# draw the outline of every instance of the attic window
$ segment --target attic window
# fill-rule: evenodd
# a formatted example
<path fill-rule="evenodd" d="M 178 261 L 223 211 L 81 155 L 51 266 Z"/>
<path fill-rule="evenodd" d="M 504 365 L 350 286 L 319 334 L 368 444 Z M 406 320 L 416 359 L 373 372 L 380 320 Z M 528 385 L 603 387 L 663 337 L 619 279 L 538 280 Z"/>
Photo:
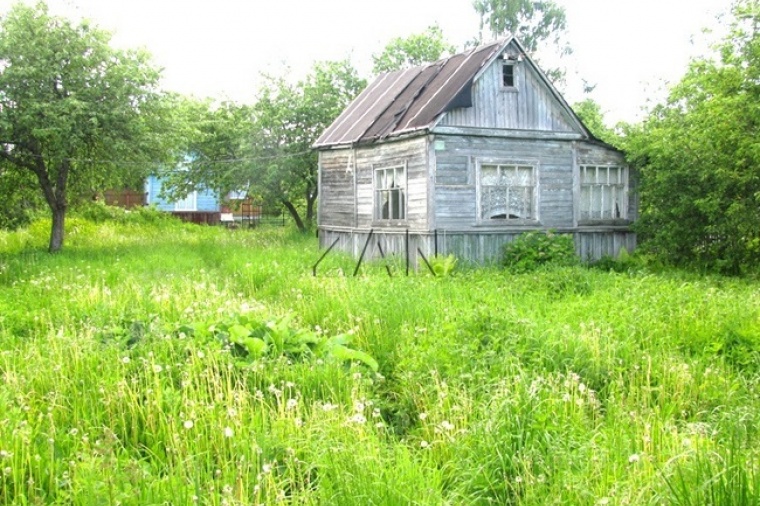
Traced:
<path fill-rule="evenodd" d="M 502 66 L 502 83 L 505 88 L 515 88 L 515 71 L 514 62 L 510 61 L 505 61 Z"/>

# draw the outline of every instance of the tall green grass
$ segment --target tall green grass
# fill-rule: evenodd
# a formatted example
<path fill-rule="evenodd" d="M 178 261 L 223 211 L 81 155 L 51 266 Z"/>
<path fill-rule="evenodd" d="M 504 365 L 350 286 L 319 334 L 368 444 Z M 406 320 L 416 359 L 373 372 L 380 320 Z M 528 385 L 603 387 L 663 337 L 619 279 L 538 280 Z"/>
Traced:
<path fill-rule="evenodd" d="M 0 232 L 0 504 L 387 504 L 757 504 L 760 499 L 758 427 L 760 423 L 760 292 L 756 281 L 701 277 L 676 271 L 609 273 L 577 267 L 546 268 L 514 275 L 493 268 L 460 270 L 438 279 L 425 271 L 389 278 L 382 264 L 368 264 L 353 278 L 354 260 L 331 252 L 314 278 L 310 268 L 319 256 L 315 240 L 286 229 L 232 230 L 184 225 L 149 212 L 78 216 L 67 221 L 67 248 L 57 256 L 43 253 L 48 225 L 42 221 L 15 233 Z M 366 365 L 308 352 L 250 356 L 219 337 L 232 321 L 277 322 L 287 315 L 294 333 L 309 333 L 320 338 L 351 334 L 353 346 L 378 360 L 378 373 Z"/>

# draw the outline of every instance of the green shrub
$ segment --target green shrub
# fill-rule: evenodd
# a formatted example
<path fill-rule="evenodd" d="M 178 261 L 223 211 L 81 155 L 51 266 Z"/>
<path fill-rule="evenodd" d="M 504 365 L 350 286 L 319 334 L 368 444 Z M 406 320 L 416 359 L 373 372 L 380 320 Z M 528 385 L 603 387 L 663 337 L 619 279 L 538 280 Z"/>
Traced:
<path fill-rule="evenodd" d="M 458 260 L 454 254 L 450 254 L 446 256 L 436 255 L 430 258 L 430 265 L 436 277 L 445 277 L 450 275 L 454 270 L 458 262 Z"/>
<path fill-rule="evenodd" d="M 73 215 L 83 218 L 95 223 L 101 223 L 109 221 L 123 221 L 126 211 L 120 207 L 108 205 L 101 201 L 88 201 L 79 203 L 73 211 Z"/>
<path fill-rule="evenodd" d="M 530 272 L 541 266 L 550 264 L 555 265 L 568 266 L 577 264 L 578 260 L 575 251 L 572 235 L 562 235 L 550 230 L 546 232 L 530 232 L 523 234 L 504 246 L 502 257 L 502 266 L 513 272 Z"/>

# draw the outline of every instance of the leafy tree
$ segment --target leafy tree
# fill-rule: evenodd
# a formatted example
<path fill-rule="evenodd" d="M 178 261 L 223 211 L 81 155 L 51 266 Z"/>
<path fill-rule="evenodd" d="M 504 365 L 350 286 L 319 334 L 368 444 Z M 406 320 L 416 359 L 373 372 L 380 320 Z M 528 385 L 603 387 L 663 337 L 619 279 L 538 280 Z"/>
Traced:
<path fill-rule="evenodd" d="M 173 198 L 183 198 L 190 192 L 200 187 L 215 189 L 221 194 L 244 188 L 247 184 L 247 178 L 240 176 L 250 167 L 252 125 L 251 106 L 227 101 L 218 103 L 208 99 L 198 99 L 179 96 L 174 96 L 172 108 L 177 137 L 176 144 L 177 150 L 184 158 L 182 165 L 184 170 L 179 170 L 173 165 L 164 166 L 159 172 L 163 180 L 163 191 Z"/>
<path fill-rule="evenodd" d="M 308 76 L 294 85 L 281 78 L 270 77 L 253 108 L 253 161 L 247 175 L 253 187 L 263 195 L 266 201 L 280 203 L 286 208 L 300 230 L 306 230 L 311 224 L 315 216 L 315 204 L 318 194 L 318 169 L 317 154 L 310 148 L 319 136 L 366 85 L 366 81 L 360 78 L 348 60 L 316 63 Z"/>
<path fill-rule="evenodd" d="M 441 29 L 436 25 L 432 25 L 423 32 L 405 38 L 399 37 L 392 39 L 385 47 L 381 53 L 372 55 L 374 74 L 378 74 L 418 66 L 428 62 L 432 62 L 455 52 L 455 47 L 445 41 Z"/>
<path fill-rule="evenodd" d="M 586 126 L 596 138 L 613 145 L 618 145 L 620 141 L 614 130 L 607 127 L 604 121 L 604 115 L 599 104 L 590 98 L 588 98 L 571 106 L 574 111 L 580 118 Z"/>
<path fill-rule="evenodd" d="M 760 1 L 748 0 L 736 5 L 732 32 L 719 49 L 719 58 L 694 60 L 685 76 L 672 90 L 666 103 L 655 108 L 641 126 L 629 129 L 625 147 L 641 175 L 641 210 L 640 231 L 649 248 L 673 263 L 696 265 L 729 273 L 738 273 L 757 265 L 760 260 L 760 146 L 757 142 L 760 133 Z"/>
<path fill-rule="evenodd" d="M 141 52 L 116 50 L 109 46 L 109 34 L 85 22 L 75 25 L 68 20 L 50 15 L 44 3 L 32 7 L 16 4 L 0 22 L 0 160 L 4 174 L 12 172 L 23 173 L 19 180 L 33 176 L 52 214 L 52 224 L 49 251 L 56 252 L 62 247 L 64 239 L 64 221 L 71 194 L 118 185 L 124 181 L 134 179 L 136 171 L 146 166 L 135 162 L 155 159 L 162 151 L 155 132 L 160 131 L 151 122 L 163 117 L 155 112 L 161 103 L 156 90 L 159 74 L 149 63 L 148 54 Z"/>
<path fill-rule="evenodd" d="M 554 47 L 560 57 L 571 53 L 571 49 L 564 39 L 566 32 L 566 16 L 565 9 L 553 0 L 473 0 L 473 6 L 480 17 L 480 32 L 479 41 L 483 41 L 483 32 L 486 28 L 492 37 L 497 38 L 510 34 L 516 36 L 521 42 L 529 53 L 535 53 L 547 45 Z M 564 79 L 564 72 L 558 68 L 544 69 L 551 80 L 558 81 Z"/>

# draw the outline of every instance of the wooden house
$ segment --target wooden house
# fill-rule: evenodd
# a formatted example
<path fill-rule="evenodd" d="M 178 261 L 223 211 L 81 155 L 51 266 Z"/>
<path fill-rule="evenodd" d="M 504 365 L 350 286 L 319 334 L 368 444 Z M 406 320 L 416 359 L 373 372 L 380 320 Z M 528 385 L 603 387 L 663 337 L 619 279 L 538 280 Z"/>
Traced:
<path fill-rule="evenodd" d="M 169 199 L 162 194 L 163 184 L 162 177 L 152 175 L 147 178 L 145 186 L 146 205 L 155 205 L 159 210 L 169 212 L 185 221 L 202 224 L 219 224 L 221 219 L 222 204 L 218 192 L 208 189 L 192 190 L 184 199 Z"/>
<path fill-rule="evenodd" d="M 337 246 L 358 256 L 367 243 L 376 255 L 378 242 L 386 253 L 409 251 L 411 255 L 441 253 L 482 263 L 497 259 L 504 244 L 525 231 L 552 229 L 573 235 L 578 254 L 586 260 L 634 249 L 636 238 L 630 227 L 637 214 L 634 183 L 620 151 L 594 137 L 526 52 L 518 40 L 510 37 L 424 66 L 383 74 L 364 90 L 321 135 L 313 147 L 319 152 L 319 186 L 318 227 L 321 247 Z"/>

